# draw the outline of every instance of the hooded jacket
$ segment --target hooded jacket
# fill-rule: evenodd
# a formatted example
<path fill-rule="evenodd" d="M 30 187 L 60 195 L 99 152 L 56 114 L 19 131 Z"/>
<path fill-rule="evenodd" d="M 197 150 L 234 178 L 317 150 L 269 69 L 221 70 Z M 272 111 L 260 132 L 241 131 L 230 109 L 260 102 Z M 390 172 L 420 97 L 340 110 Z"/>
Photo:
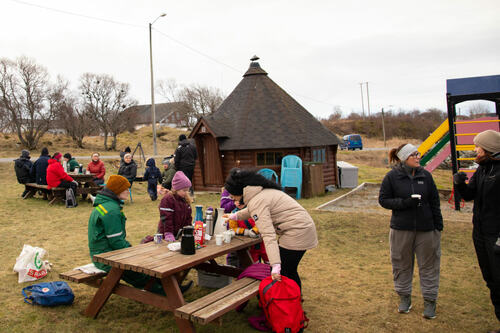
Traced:
<path fill-rule="evenodd" d="M 420 167 L 416 169 L 415 175 L 411 177 L 401 164 L 397 164 L 392 170 L 387 173 L 382 182 L 379 194 L 379 203 L 382 207 L 393 210 L 390 225 L 391 229 L 404 230 L 431 231 L 436 229 L 442 232 L 443 228 L 443 220 L 440 208 L 440 200 L 438 191 L 431 174 L 427 171 Z M 412 194 L 420 194 L 422 206 L 414 207 L 410 204 L 406 204 L 404 200 L 410 198 Z"/>
<path fill-rule="evenodd" d="M 161 184 L 162 180 L 162 176 L 160 170 L 156 167 L 154 158 L 151 158 L 147 160 L 146 165 L 147 167 L 144 174 L 143 179 L 148 181 L 148 184 L 154 185 Z"/>
<path fill-rule="evenodd" d="M 179 197 L 177 194 L 167 193 L 162 199 L 159 206 L 160 216 L 160 220 L 158 224 L 158 233 L 164 234 L 165 233 L 171 233 L 176 237 L 178 230 L 192 223 L 192 210 L 190 205 L 186 202 L 184 198 Z"/>
<path fill-rule="evenodd" d="M 281 263 L 280 256 L 279 247 L 291 250 L 306 250 L 314 248 L 318 245 L 317 235 L 315 225 L 313 220 L 306 210 L 294 199 L 282 191 L 274 189 L 264 189 L 260 186 L 246 186 L 243 190 L 243 201 L 247 204 L 246 208 L 237 212 L 237 219 L 242 220 L 253 219 L 263 239 L 264 243 L 269 259 L 271 265 Z"/>
<path fill-rule="evenodd" d="M 46 174 L 50 157 L 49 155 L 43 155 L 43 154 L 34 162 L 33 167 L 35 178 L 36 183 L 40 185 L 47 185 Z"/>
<path fill-rule="evenodd" d="M 181 171 L 185 168 L 194 168 L 197 157 L 197 150 L 195 146 L 186 139 L 180 142 L 175 152 L 174 163 L 175 161 L 175 168 L 177 171 Z"/>
<path fill-rule="evenodd" d="M 500 236 L 500 160 L 490 160 L 480 165 L 475 172 L 467 184 L 454 185 L 464 200 L 474 200 L 473 213 L 473 225 L 483 233 Z M 500 153 L 496 155 L 500 158 Z"/>
<path fill-rule="evenodd" d="M 162 176 L 162 187 L 170 190 L 172 186 L 172 181 L 176 171 L 175 167 L 173 163 L 170 163 L 167 169 L 163 171 Z"/>
<path fill-rule="evenodd" d="M 90 173 L 95 174 L 95 178 L 104 180 L 105 172 L 106 171 L 104 163 L 100 160 L 99 160 L 96 162 L 93 161 L 93 160 L 87 165 L 87 169 Z"/>
<path fill-rule="evenodd" d="M 105 187 L 103 190 L 99 191 L 93 204 L 94 208 L 90 216 L 88 226 L 88 244 L 91 259 L 98 268 L 109 272 L 110 266 L 99 263 L 93 260 L 94 255 L 132 246 L 126 239 L 126 218 L 122 211 L 123 205 L 123 201 L 118 198 L 115 193 Z"/>
<path fill-rule="evenodd" d="M 48 187 L 47 188 L 49 189 L 58 187 L 62 180 L 65 180 L 71 182 L 73 181 L 73 178 L 71 177 L 65 172 L 63 167 L 59 161 L 54 159 L 50 159 L 48 162 L 49 165 L 48 165 L 46 177 Z"/>
<path fill-rule="evenodd" d="M 70 172 L 72 172 L 77 168 L 79 168 L 79 164 L 76 160 L 75 158 L 71 158 L 68 162 L 68 168 Z"/>
<path fill-rule="evenodd" d="M 32 176 L 32 172 L 33 164 L 30 160 L 29 152 L 25 150 L 23 150 L 21 155 L 18 159 L 14 160 L 14 167 L 16 174 L 17 179 L 20 184 L 25 184 L 30 182 L 33 180 Z"/>
<path fill-rule="evenodd" d="M 120 167 L 118 171 L 118 175 L 120 175 L 126 178 L 129 182 L 133 182 L 135 179 L 137 175 L 137 165 L 134 160 L 130 160 L 132 161 L 130 163 L 126 163 L 124 162 Z"/>

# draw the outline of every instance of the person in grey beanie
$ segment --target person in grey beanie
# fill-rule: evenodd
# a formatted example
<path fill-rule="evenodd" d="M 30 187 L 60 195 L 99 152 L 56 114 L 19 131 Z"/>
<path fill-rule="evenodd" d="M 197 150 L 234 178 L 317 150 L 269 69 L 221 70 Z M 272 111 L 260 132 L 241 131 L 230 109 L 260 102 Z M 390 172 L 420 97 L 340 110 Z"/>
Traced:
<path fill-rule="evenodd" d="M 473 213 L 473 241 L 479 266 L 487 286 L 490 290 L 490 296 L 495 312 L 496 317 L 500 322 L 500 132 L 489 130 L 476 134 L 474 140 L 476 155 L 475 161 L 480 165 L 466 184 L 467 175 L 462 172 L 454 174 L 453 179 L 455 189 L 463 199 L 467 201 L 474 200 Z M 491 331 L 500 333 L 500 329 Z"/>
<path fill-rule="evenodd" d="M 407 143 L 391 150 L 389 154 L 390 161 L 396 164 L 385 176 L 381 185 L 379 196 L 379 202 L 382 207 L 393 210 L 390 225 L 390 251 L 395 291 L 400 296 L 399 313 L 408 313 L 411 308 L 411 297 L 414 262 L 416 256 L 418 264 L 421 290 L 424 300 L 424 318 L 431 319 L 436 318 L 436 303 L 439 285 L 441 248 L 440 243 L 443 220 L 440 208 L 440 201 L 438 191 L 431 174 L 420 166 L 420 154 L 415 146 Z"/>

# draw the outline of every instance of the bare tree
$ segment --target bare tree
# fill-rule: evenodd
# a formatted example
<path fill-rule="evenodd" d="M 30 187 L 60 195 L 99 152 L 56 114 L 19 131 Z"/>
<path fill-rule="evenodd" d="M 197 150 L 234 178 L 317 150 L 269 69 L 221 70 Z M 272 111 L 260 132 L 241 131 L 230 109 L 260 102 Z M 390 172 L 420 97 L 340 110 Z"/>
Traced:
<path fill-rule="evenodd" d="M 61 106 L 61 99 L 63 95 L 64 87 L 59 83 L 54 85 L 50 83 L 48 72 L 43 66 L 36 64 L 34 60 L 26 57 L 21 57 L 14 61 L 4 58 L 0 59 L 0 109 L 8 119 L 11 129 L 16 132 L 21 144 L 28 149 L 35 149 L 41 137 L 47 132 L 56 112 Z"/>
<path fill-rule="evenodd" d="M 490 111 L 487 105 L 480 103 L 476 103 L 472 105 L 471 105 L 468 110 L 471 117 L 476 117 L 482 115 L 487 114 L 492 111 Z"/>
<path fill-rule="evenodd" d="M 212 87 L 203 86 L 198 84 L 194 84 L 187 86 L 180 86 L 172 79 L 160 80 L 157 84 L 157 91 L 169 102 L 184 102 L 184 107 L 180 108 L 183 120 L 183 125 L 188 128 L 192 128 L 200 117 L 214 113 L 222 103 L 225 97 L 219 89 Z"/>
<path fill-rule="evenodd" d="M 129 84 L 116 81 L 112 76 L 105 74 L 84 73 L 80 79 L 80 88 L 83 99 L 84 110 L 96 121 L 104 137 L 104 149 L 108 151 L 108 136 L 112 136 L 113 140 L 109 149 L 116 149 L 116 139 L 118 134 L 127 129 L 122 117 L 120 117 L 121 112 L 128 107 L 135 105 L 137 102 L 129 96 Z"/>

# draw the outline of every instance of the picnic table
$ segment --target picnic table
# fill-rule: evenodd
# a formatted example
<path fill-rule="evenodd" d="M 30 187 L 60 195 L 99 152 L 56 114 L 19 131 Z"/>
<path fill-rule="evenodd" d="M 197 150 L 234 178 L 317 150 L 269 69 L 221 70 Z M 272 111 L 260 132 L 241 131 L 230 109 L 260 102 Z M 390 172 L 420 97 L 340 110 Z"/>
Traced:
<path fill-rule="evenodd" d="M 47 194 L 49 202 L 49 206 L 56 202 L 65 200 L 65 193 L 66 189 L 58 187 L 56 188 L 48 189 L 48 186 L 34 183 L 28 183 L 24 185 L 27 191 L 27 192 L 23 199 L 27 199 L 35 196 L 37 192 L 41 191 Z M 88 194 L 96 195 L 101 188 L 101 187 L 94 182 L 95 174 L 78 174 L 68 173 L 78 184 L 75 195 L 82 195 L 82 198 L 86 198 Z"/>
<path fill-rule="evenodd" d="M 205 247 L 198 249 L 194 255 L 184 255 L 179 252 L 174 252 L 169 250 L 165 241 L 158 245 L 153 242 L 100 254 L 94 256 L 94 260 L 112 267 L 106 277 L 100 283 L 94 284 L 99 288 L 85 311 L 86 316 L 96 318 L 98 314 L 112 293 L 173 312 L 180 332 L 195 332 L 193 322 L 204 324 L 209 323 L 253 297 L 257 294 L 260 281 L 248 278 L 241 279 L 225 287 L 187 304 L 179 288 L 179 284 L 183 281 L 190 269 L 195 268 L 210 272 L 236 277 L 247 267 L 253 263 L 248 250 L 251 246 L 262 242 L 261 238 L 253 238 L 237 236 L 229 243 L 217 246 L 214 239 L 208 241 Z M 120 283 L 120 279 L 125 269 L 146 274 L 151 277 L 151 284 L 158 278 L 161 282 L 166 296 L 159 295 L 146 290 L 142 290 Z M 242 268 L 218 265 L 214 259 L 231 252 L 237 252 Z M 93 284 L 80 273 L 73 271 L 61 274 L 62 278 L 77 281 L 81 278 L 83 283 Z"/>

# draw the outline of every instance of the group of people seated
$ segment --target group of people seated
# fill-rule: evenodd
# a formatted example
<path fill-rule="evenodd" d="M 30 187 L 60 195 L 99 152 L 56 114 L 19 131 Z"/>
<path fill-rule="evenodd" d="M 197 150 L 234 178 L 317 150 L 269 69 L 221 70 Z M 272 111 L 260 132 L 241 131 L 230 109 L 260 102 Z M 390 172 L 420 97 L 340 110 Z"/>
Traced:
<path fill-rule="evenodd" d="M 78 183 L 68 174 L 79 170 L 80 165 L 69 152 L 63 155 L 59 152 L 54 153 L 51 157 L 47 148 L 44 147 L 39 158 L 33 163 L 31 160 L 30 152 L 27 150 L 22 150 L 20 157 L 14 161 L 14 167 L 17 179 L 20 184 L 35 183 L 39 185 L 47 185 L 47 189 L 58 188 L 72 188 L 76 194 Z M 104 164 L 100 159 L 100 154 L 96 152 L 91 155 L 91 160 L 88 164 L 86 170 L 95 176 L 93 182 L 99 185 L 104 183 L 104 178 L 106 171 Z M 42 191 L 44 199 L 47 199 L 47 191 Z M 23 197 L 28 193 L 26 188 L 22 194 Z"/>

